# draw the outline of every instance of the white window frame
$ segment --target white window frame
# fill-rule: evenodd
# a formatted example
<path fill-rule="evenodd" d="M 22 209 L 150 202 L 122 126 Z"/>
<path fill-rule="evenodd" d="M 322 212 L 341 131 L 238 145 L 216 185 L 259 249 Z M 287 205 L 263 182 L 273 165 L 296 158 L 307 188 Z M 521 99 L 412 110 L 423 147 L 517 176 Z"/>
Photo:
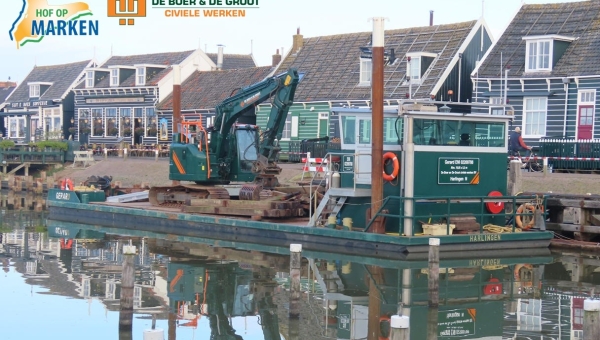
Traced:
<path fill-rule="evenodd" d="M 359 85 L 369 85 L 371 84 L 372 74 L 372 59 L 366 58 L 360 58 L 360 72 Z"/>
<path fill-rule="evenodd" d="M 523 138 L 540 138 L 546 135 L 547 122 L 548 106 L 548 97 L 523 97 L 523 106 L 522 133 Z M 537 122 L 537 129 L 535 132 L 530 129 L 527 124 L 528 116 L 536 113 L 543 114 L 543 122 Z M 540 101 L 540 104 L 544 103 L 544 107 L 536 109 L 529 108 L 527 107 L 535 103 L 533 101 Z M 540 127 L 543 123 L 543 133 L 540 133 Z"/>
<path fill-rule="evenodd" d="M 526 44 L 526 72 L 551 71 L 553 62 L 553 39 L 541 39 L 539 40 L 528 40 Z M 547 54 L 543 52 L 543 47 L 547 42 L 548 48 Z M 545 57 L 547 57 L 548 64 L 544 68 Z M 532 65 L 532 60 L 533 62 L 536 65 Z"/>
<path fill-rule="evenodd" d="M 138 67 L 136 67 L 136 86 L 144 86 L 146 81 L 146 67 L 142 66 Z"/>
<path fill-rule="evenodd" d="M 31 84 L 33 85 L 29 85 L 29 97 L 32 98 L 39 98 L 40 96 L 40 84 Z"/>
<path fill-rule="evenodd" d="M 296 118 L 296 122 L 298 117 L 292 117 L 292 113 L 288 112 L 282 133 L 282 137 L 281 140 L 283 141 L 287 141 L 291 140 L 292 135 L 292 131 L 293 119 Z"/>
<path fill-rule="evenodd" d="M 411 57 L 410 63 L 407 58 L 407 70 L 409 70 L 408 74 L 410 78 L 409 81 L 413 84 L 420 84 L 422 79 L 421 78 L 421 58 L 422 57 L 419 56 L 415 57 Z M 417 74 L 413 74 L 415 69 L 417 70 Z"/>
<path fill-rule="evenodd" d="M 9 138 L 24 138 L 26 133 L 25 132 L 26 127 L 25 124 L 25 116 L 9 116 L 8 119 L 7 130 L 7 134 Z M 12 122 L 14 122 L 14 127 L 13 129 Z M 19 128 L 23 128 L 22 130 Z"/>
<path fill-rule="evenodd" d="M 320 132 L 321 125 L 321 121 L 324 120 L 329 121 L 329 112 L 318 112 L 318 116 L 317 133 L 317 137 L 321 136 L 321 130 Z M 327 124 L 326 127 L 327 131 L 326 135 L 329 135 L 329 124 Z"/>
<path fill-rule="evenodd" d="M 94 71 L 90 70 L 91 71 L 86 71 L 85 86 L 87 88 L 93 88 L 94 86 Z"/>
<path fill-rule="evenodd" d="M 119 84 L 119 69 L 115 68 L 110 70 L 110 86 L 118 86 Z"/>
<path fill-rule="evenodd" d="M 503 98 L 499 97 L 490 97 L 489 100 L 489 104 L 492 105 L 499 105 L 497 106 L 490 106 L 489 109 L 489 114 L 492 115 L 500 115 L 499 111 L 503 112 L 500 114 L 504 115 L 505 113 L 505 107 L 503 106 L 499 106 L 503 104 Z"/>
<path fill-rule="evenodd" d="M 592 139 L 595 131 L 596 105 L 595 106 L 596 98 L 596 89 L 581 89 L 578 91 L 577 100 L 576 123 L 576 136 L 578 139 L 580 120 L 580 110 L 581 106 L 592 106 L 593 110 L 592 123 Z"/>

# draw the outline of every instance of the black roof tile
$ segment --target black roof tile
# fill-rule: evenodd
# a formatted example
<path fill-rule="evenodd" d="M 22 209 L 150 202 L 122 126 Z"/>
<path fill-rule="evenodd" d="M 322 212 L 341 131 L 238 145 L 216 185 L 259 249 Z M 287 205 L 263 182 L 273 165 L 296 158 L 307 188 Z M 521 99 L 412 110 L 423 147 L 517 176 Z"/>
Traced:
<path fill-rule="evenodd" d="M 517 14 L 481 65 L 478 71 L 478 77 L 498 77 L 506 65 L 510 66 L 509 76 L 528 77 L 573 76 L 600 75 L 600 1 L 583 1 L 578 2 L 547 4 L 537 4 L 523 5 Z M 525 73 L 526 43 L 522 38 L 528 36 L 543 36 L 545 35 L 559 35 L 575 38 L 553 68 L 551 72 Z"/>
<path fill-rule="evenodd" d="M 296 53 L 288 55 L 280 65 L 277 73 L 293 67 L 305 75 L 296 92 L 295 102 L 323 100 L 371 100 L 371 86 L 359 86 L 360 58 L 360 47 L 368 46 L 372 38 L 372 32 L 354 33 L 307 38 L 303 38 L 303 47 Z M 440 54 L 430 68 L 429 75 L 424 78 L 421 85 L 413 85 L 414 97 L 428 98 L 435 85 L 477 23 L 477 20 L 459 23 L 390 30 L 385 30 L 385 48 L 388 52 L 392 47 L 398 59 L 395 64 L 384 66 L 384 98 L 402 98 L 408 90 L 408 85 L 404 84 L 406 72 L 406 52 L 426 52 Z"/>
<path fill-rule="evenodd" d="M 7 102 L 21 102 L 30 101 L 28 82 L 49 82 L 54 83 L 47 90 L 42 93 L 39 99 L 46 99 L 50 100 L 57 99 L 61 99 L 68 89 L 76 82 L 78 77 L 90 63 L 92 61 L 88 60 L 73 63 L 56 65 L 42 66 L 35 66 L 31 72 L 27 76 L 18 86 L 8 99 Z"/>
<path fill-rule="evenodd" d="M 193 74 L 184 81 L 181 86 L 181 110 L 191 110 L 212 109 L 221 102 L 231 96 L 234 90 L 254 84 L 265 79 L 273 69 L 270 65 L 263 67 L 259 67 L 217 71 L 198 71 Z M 158 105 L 158 110 L 172 110 L 173 104 L 172 93 Z"/>

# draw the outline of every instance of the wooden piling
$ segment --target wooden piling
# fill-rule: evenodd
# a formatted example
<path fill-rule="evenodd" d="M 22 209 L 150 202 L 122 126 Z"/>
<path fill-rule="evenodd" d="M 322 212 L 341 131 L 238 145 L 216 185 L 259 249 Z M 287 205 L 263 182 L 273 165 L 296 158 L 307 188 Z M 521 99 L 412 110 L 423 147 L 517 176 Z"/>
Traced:
<path fill-rule="evenodd" d="M 371 166 L 372 170 L 371 183 L 372 192 L 371 203 L 371 211 L 373 215 L 380 209 L 383 199 L 383 178 L 381 175 L 383 171 L 383 121 L 384 89 L 384 22 L 385 18 L 376 16 L 373 20 L 372 47 L 372 78 L 371 82 L 372 88 L 371 94 L 372 104 L 372 135 Z M 371 229 L 373 233 L 385 234 L 385 227 L 380 220 L 376 220 Z"/>
<path fill-rule="evenodd" d="M 508 185 L 507 190 L 508 195 L 513 196 L 520 192 L 521 192 L 522 182 L 522 173 L 521 162 L 517 160 L 511 160 L 509 167 Z"/>
<path fill-rule="evenodd" d="M 429 252 L 428 259 L 429 273 L 428 280 L 429 302 L 430 307 L 439 307 L 439 252 L 440 238 L 429 238 Z"/>
<path fill-rule="evenodd" d="M 300 308 L 301 286 L 300 280 L 301 274 L 302 244 L 290 244 L 290 290 L 289 313 L 290 326 L 289 327 L 289 339 L 299 339 L 299 328 Z"/>
<path fill-rule="evenodd" d="M 583 335 L 583 340 L 595 340 L 600 339 L 600 300 L 586 299 L 584 302 L 584 312 Z"/>
<path fill-rule="evenodd" d="M 410 321 L 408 316 L 400 315 L 393 315 L 390 322 L 391 328 L 391 340 L 409 340 L 410 333 L 409 330 L 409 321 Z"/>
<path fill-rule="evenodd" d="M 119 321 L 119 333 L 124 332 L 132 331 L 133 313 L 134 289 L 135 275 L 134 259 L 136 252 L 136 247 L 131 245 L 123 246 L 123 261 L 121 283 L 120 308 Z"/>

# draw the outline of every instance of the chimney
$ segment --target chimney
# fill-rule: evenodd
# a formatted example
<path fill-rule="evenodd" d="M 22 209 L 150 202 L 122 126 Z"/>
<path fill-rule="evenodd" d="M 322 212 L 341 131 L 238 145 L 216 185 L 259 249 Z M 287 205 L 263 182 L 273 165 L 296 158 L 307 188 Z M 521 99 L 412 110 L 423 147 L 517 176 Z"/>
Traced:
<path fill-rule="evenodd" d="M 217 70 L 221 70 L 223 65 L 223 49 L 224 45 L 217 45 L 218 47 L 217 65 Z"/>
<path fill-rule="evenodd" d="M 432 10 L 430 10 L 430 21 L 429 26 L 433 26 L 433 15 L 434 11 Z"/>
<path fill-rule="evenodd" d="M 300 33 L 300 29 L 298 26 L 297 30 L 297 34 L 293 36 L 293 44 L 291 53 L 294 54 L 298 52 L 303 46 L 303 37 Z"/>
<path fill-rule="evenodd" d="M 283 55 L 279 54 L 279 50 L 278 48 L 276 54 L 272 55 L 272 66 L 275 67 L 281 62 L 282 56 Z"/>
<path fill-rule="evenodd" d="M 3 88 L 16 87 L 16 82 L 13 82 L 7 81 L 5 82 L 0 82 L 0 88 Z"/>

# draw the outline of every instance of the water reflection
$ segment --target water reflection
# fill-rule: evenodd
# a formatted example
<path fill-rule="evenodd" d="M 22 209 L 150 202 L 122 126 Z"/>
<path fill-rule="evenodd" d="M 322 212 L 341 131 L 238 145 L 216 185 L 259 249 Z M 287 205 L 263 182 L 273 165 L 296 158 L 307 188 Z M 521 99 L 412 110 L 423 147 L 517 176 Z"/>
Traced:
<path fill-rule="evenodd" d="M 49 224 L 47 232 L 35 231 L 35 221 L 26 228 L 15 222 L 11 231 L 3 224 L 1 236 L 0 259 L 5 276 L 0 277 L 0 299 L 11 306 L 12 313 L 5 316 L 2 339 L 30 339 L 60 333 L 60 329 L 70 329 L 72 334 L 90 339 L 143 339 L 145 334 L 156 334 L 155 339 L 317 339 L 391 339 L 390 318 L 397 314 L 409 317 L 408 339 L 582 339 L 583 300 L 590 295 L 600 279 L 600 260 L 593 256 L 575 254 L 525 253 L 504 257 L 442 258 L 440 262 L 439 307 L 433 309 L 428 306 L 428 260 L 396 261 L 359 256 L 351 257 L 321 252 L 303 252 L 299 270 L 299 298 L 296 309 L 291 288 L 289 248 L 238 243 L 218 248 L 213 240 L 62 224 Z M 131 243 L 137 250 L 131 257 L 131 314 L 121 298 L 126 289 L 123 264 L 127 259 L 122 251 Z M 26 326 L 25 315 L 30 315 L 33 308 L 53 325 L 49 328 Z M 22 302 L 29 292 L 28 303 Z"/>

